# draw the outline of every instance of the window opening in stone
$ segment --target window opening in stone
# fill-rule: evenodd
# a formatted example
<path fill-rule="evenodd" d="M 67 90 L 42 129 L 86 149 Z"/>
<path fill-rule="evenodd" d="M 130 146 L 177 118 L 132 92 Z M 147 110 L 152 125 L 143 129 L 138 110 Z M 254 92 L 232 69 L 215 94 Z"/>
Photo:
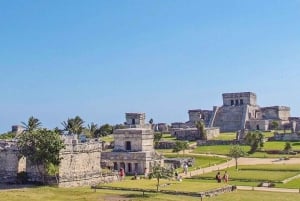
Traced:
<path fill-rule="evenodd" d="M 239 105 L 239 102 L 237 98 L 235 101 L 235 105 Z"/>
<path fill-rule="evenodd" d="M 128 163 L 128 172 L 132 172 L 132 167 L 131 163 Z"/>
<path fill-rule="evenodd" d="M 114 170 L 118 170 L 118 166 L 117 162 L 114 162 Z"/>
<path fill-rule="evenodd" d="M 131 142 L 130 141 L 126 141 L 126 151 L 130 151 L 131 149 Z"/>

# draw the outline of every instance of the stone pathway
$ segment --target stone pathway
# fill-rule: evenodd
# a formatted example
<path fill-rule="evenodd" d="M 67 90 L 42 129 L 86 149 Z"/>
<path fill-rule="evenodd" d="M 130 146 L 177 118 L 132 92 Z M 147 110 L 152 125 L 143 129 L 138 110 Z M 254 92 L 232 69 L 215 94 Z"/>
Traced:
<path fill-rule="evenodd" d="M 300 189 L 296 189 L 280 188 L 273 188 L 263 187 L 259 187 L 243 186 L 237 186 L 237 189 L 240 190 L 247 190 L 262 191 L 277 192 L 295 193 L 300 193 Z"/>

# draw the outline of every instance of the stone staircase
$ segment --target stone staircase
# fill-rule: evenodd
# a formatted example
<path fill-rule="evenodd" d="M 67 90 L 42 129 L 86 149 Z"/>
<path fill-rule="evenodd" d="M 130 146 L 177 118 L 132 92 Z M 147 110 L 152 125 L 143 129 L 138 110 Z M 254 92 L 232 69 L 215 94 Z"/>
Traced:
<path fill-rule="evenodd" d="M 212 122 L 213 127 L 220 127 L 220 131 L 223 132 L 230 132 L 240 130 L 244 128 L 245 126 L 246 117 L 247 113 L 247 105 L 242 105 L 240 106 L 223 106 L 219 108 L 216 112 L 214 121 Z"/>

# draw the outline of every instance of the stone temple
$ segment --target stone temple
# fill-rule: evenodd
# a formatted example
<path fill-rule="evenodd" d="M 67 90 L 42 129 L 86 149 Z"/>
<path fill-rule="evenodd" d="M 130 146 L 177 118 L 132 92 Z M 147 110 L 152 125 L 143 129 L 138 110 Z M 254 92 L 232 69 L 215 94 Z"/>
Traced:
<path fill-rule="evenodd" d="M 109 152 L 101 152 L 101 160 L 105 161 L 109 161 L 113 162 L 113 166 L 114 170 L 118 170 L 121 168 L 123 168 L 127 174 L 143 174 L 146 167 L 149 171 L 154 163 L 158 163 L 163 164 L 162 158 L 156 153 L 154 149 L 153 142 L 154 135 L 150 125 L 145 123 L 145 113 L 126 113 L 125 129 L 118 129 L 114 131 L 114 147 L 113 151 Z"/>
<path fill-rule="evenodd" d="M 194 122 L 202 120 L 207 128 L 220 128 L 220 132 L 235 132 L 239 130 L 245 129 L 256 130 L 267 130 L 272 129 L 270 124 L 274 121 L 278 122 L 279 128 L 283 128 L 288 125 L 290 125 L 290 108 L 286 106 L 280 106 L 260 107 L 257 103 L 257 97 L 255 93 L 251 92 L 241 92 L 237 93 L 222 93 L 223 101 L 223 106 L 214 106 L 212 110 L 200 110 L 202 109 L 189 110 L 189 121 L 184 123 L 176 123 L 172 124 L 172 127 L 183 127 L 181 128 L 193 127 Z"/>

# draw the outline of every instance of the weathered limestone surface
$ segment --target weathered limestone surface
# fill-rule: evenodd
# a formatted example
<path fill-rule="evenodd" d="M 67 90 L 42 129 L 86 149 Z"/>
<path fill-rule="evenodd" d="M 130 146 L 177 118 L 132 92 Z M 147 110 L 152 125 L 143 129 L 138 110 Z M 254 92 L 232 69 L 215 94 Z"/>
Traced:
<path fill-rule="evenodd" d="M 59 169 L 59 186 L 63 186 L 65 187 L 70 186 L 74 186 L 93 185 L 98 183 L 102 180 L 101 173 L 100 161 L 101 151 L 101 143 L 97 142 L 90 143 L 86 143 L 66 144 L 66 148 L 61 151 L 59 156 L 63 158 L 61 162 Z"/>
<path fill-rule="evenodd" d="M 148 124 L 144 124 L 145 114 L 143 113 L 126 113 L 126 123 L 127 128 L 123 129 L 118 129 L 114 131 L 114 142 L 115 146 L 112 152 L 102 152 L 101 159 L 104 161 L 110 160 L 114 165 L 114 170 L 124 169 L 126 174 L 144 174 L 145 168 L 149 171 L 152 165 L 157 162 L 163 164 L 163 161 L 156 153 L 153 146 L 153 137 L 154 139 L 153 131 Z"/>
<path fill-rule="evenodd" d="M 269 130 L 272 121 L 278 121 L 280 129 L 284 129 L 290 124 L 289 120 L 290 116 L 290 108 L 285 106 L 259 107 L 256 102 L 257 101 L 256 94 L 252 92 L 241 92 L 237 93 L 222 93 L 223 101 L 223 105 L 219 107 L 214 106 L 212 111 L 208 110 L 203 110 L 199 109 L 193 110 L 189 110 L 189 121 L 185 123 L 178 122 L 172 124 L 171 128 L 174 130 L 180 128 L 186 129 L 194 127 L 195 121 L 203 121 L 206 127 L 219 127 L 221 132 L 235 132 L 239 130 L 245 129 L 256 130 Z M 300 130 L 300 126 L 296 126 L 296 130 Z"/>

